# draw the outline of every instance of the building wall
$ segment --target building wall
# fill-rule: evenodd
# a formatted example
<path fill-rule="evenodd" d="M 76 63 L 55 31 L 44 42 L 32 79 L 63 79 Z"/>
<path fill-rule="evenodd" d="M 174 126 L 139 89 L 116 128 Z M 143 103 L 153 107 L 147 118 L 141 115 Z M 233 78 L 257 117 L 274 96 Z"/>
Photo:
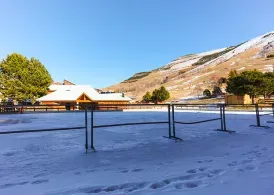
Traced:
<path fill-rule="evenodd" d="M 116 106 L 117 104 L 121 105 L 126 104 L 128 104 L 128 101 L 111 101 L 93 102 L 81 102 L 77 103 L 76 101 L 73 102 L 40 102 L 40 105 L 58 105 L 56 104 L 63 105 L 59 108 L 65 108 L 66 105 L 68 105 L 70 106 L 70 110 L 81 109 L 83 109 L 83 106 L 86 104 L 94 103 L 96 108 L 96 109 L 103 110 L 120 110 L 128 108 L 125 106 Z M 111 106 L 105 106 L 103 105 L 108 105 L 107 104 Z"/>
<path fill-rule="evenodd" d="M 244 104 L 252 104 L 252 99 L 249 95 L 245 95 L 244 98 Z M 256 104 L 256 101 L 255 102 Z"/>
<path fill-rule="evenodd" d="M 252 98 L 248 95 L 247 94 L 243 96 L 237 95 L 225 95 L 225 103 L 228 104 L 252 104 Z M 255 103 L 257 103 L 257 98 L 255 98 Z"/>

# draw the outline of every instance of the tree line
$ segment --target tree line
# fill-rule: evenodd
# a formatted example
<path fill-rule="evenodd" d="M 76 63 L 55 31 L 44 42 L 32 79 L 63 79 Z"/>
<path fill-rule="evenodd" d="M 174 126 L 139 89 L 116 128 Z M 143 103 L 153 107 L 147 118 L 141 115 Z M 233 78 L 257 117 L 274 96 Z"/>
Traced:
<path fill-rule="evenodd" d="M 265 99 L 267 97 L 268 97 L 274 93 L 274 74 L 273 72 L 269 72 L 263 73 L 259 71 L 255 70 L 250 70 L 239 73 L 235 70 L 234 70 L 229 73 L 229 76 L 227 82 L 227 86 L 226 90 L 228 93 L 232 93 L 236 95 L 243 95 L 248 94 L 252 99 L 252 103 L 254 103 L 254 99 L 256 96 L 263 95 Z"/>
<path fill-rule="evenodd" d="M 236 95 L 243 95 L 248 94 L 251 98 L 253 103 L 256 96 L 263 95 L 265 99 L 274 93 L 274 74 L 273 72 L 269 72 L 263 73 L 257 70 L 249 70 L 239 73 L 235 70 L 231 70 L 227 78 L 222 77 L 220 78 L 218 83 L 226 83 L 226 92 L 229 93 Z M 215 92 L 220 92 L 219 87 L 220 86 L 215 86 L 213 92 L 211 93 L 209 89 L 205 89 L 203 93 L 204 97 L 212 97 L 212 95 L 214 95 L 219 94 Z"/>
<path fill-rule="evenodd" d="M 146 93 L 143 97 L 143 102 L 149 103 L 150 102 L 156 103 L 156 104 L 160 102 L 162 102 L 169 99 L 170 98 L 170 94 L 167 89 L 163 86 L 159 87 L 161 88 L 155 89 L 152 93 L 152 95 L 148 90 Z"/>
<path fill-rule="evenodd" d="M 224 77 L 221 77 L 215 81 L 211 81 L 211 86 L 213 90 L 206 89 L 203 91 L 203 95 L 208 98 L 215 97 L 222 94 L 221 85 L 226 84 L 226 92 L 236 95 L 243 95 L 248 94 L 251 98 L 253 103 L 256 96 L 262 95 L 266 98 L 274 94 L 274 72 L 268 72 L 264 73 L 259 71 L 255 69 L 256 70 L 250 70 L 244 71 L 239 73 L 235 70 L 230 71 L 228 78 Z M 162 102 L 169 99 L 170 95 L 164 86 L 163 86 L 158 89 L 155 89 L 152 93 L 148 92 L 143 96 L 143 102 L 149 103 L 150 102 L 157 103 Z"/>

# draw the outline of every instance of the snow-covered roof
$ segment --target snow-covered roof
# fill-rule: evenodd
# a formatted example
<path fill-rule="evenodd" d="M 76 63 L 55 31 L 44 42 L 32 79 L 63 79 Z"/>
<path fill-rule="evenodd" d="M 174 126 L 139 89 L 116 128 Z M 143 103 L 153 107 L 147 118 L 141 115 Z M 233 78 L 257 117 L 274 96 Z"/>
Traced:
<path fill-rule="evenodd" d="M 88 85 L 58 85 L 52 84 L 54 85 L 50 85 L 49 88 L 50 91 L 65 90 L 70 90 L 82 88 L 89 88 L 92 86 Z"/>
<path fill-rule="evenodd" d="M 131 98 L 124 96 L 120 93 L 103 94 L 99 94 L 94 88 L 88 85 L 52 85 L 48 88 L 51 90 L 55 90 L 55 91 L 49 94 L 38 99 L 36 100 L 41 102 L 52 101 L 56 101 L 60 102 L 65 101 L 75 101 L 81 96 L 84 94 L 89 97 L 92 101 L 131 101 Z"/>

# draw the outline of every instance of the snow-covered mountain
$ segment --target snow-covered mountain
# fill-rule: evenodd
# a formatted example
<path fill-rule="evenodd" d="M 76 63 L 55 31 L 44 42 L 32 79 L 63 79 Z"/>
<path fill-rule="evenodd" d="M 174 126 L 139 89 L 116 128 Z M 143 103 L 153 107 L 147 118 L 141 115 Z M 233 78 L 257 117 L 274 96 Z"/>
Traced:
<path fill-rule="evenodd" d="M 228 75 L 229 71 L 234 69 L 240 71 L 251 69 L 256 69 L 264 72 L 273 71 L 274 59 L 274 31 L 272 31 L 243 43 L 239 43 L 238 45 L 223 48 L 196 54 L 191 54 L 180 57 L 157 69 L 147 72 L 143 72 L 137 73 L 128 79 L 118 84 L 105 88 L 125 92 L 130 96 L 136 96 L 138 100 L 146 91 L 151 91 L 163 84 L 170 91 L 172 99 L 180 99 L 188 96 L 199 95 L 206 88 L 210 88 L 209 82 L 222 76 L 226 77 Z"/>

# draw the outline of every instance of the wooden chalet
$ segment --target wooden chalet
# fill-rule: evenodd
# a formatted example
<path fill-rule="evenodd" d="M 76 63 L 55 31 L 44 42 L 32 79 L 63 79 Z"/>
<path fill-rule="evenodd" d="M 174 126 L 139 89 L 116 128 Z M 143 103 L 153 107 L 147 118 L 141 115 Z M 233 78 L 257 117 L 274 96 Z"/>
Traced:
<path fill-rule="evenodd" d="M 101 94 L 92 87 L 88 85 L 51 85 L 49 88 L 50 93 L 36 100 L 40 102 L 41 105 L 63 104 L 61 105 L 73 106 L 78 105 L 81 107 L 82 104 L 90 103 L 94 103 L 98 108 L 100 105 L 107 104 L 126 104 L 130 102 L 131 100 L 132 99 L 120 93 Z"/>

